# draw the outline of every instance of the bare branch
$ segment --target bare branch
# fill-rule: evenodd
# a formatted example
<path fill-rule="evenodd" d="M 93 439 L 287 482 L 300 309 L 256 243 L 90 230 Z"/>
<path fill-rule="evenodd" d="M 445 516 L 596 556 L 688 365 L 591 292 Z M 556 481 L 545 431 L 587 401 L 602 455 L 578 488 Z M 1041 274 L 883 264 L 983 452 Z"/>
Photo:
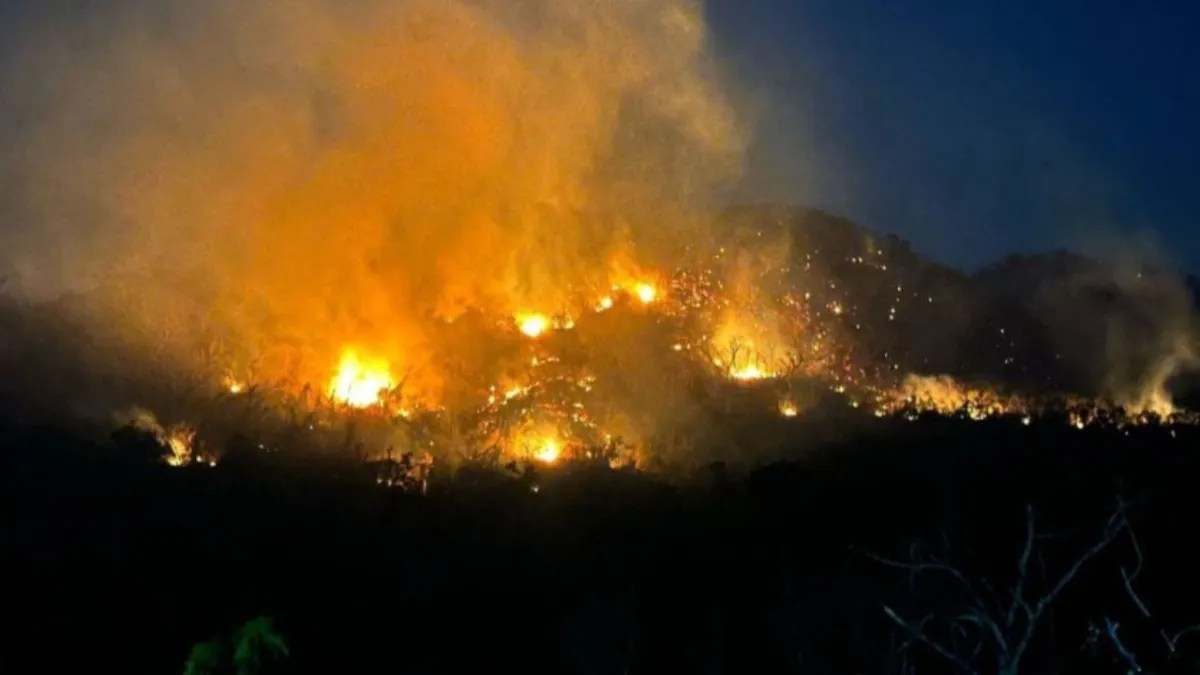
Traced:
<path fill-rule="evenodd" d="M 1108 547 L 1116 538 L 1120 534 L 1127 529 L 1128 524 L 1123 509 L 1119 509 L 1110 519 L 1100 539 L 1083 553 L 1060 578 L 1047 594 L 1040 599 L 1035 608 L 1035 614 L 1040 615 L 1057 597 L 1073 579 L 1087 562 Z"/>
<path fill-rule="evenodd" d="M 1136 606 L 1143 617 L 1150 618 L 1151 614 L 1149 610 L 1132 586 L 1132 577 L 1126 572 L 1124 568 L 1120 568 L 1120 573 L 1127 593 Z"/>
<path fill-rule="evenodd" d="M 1144 557 L 1136 534 L 1132 528 L 1128 528 L 1128 532 L 1132 546 L 1137 557 L 1137 563 L 1135 569 L 1128 577 L 1131 581 L 1136 579 L 1140 574 L 1142 570 L 1144 561 Z"/>
<path fill-rule="evenodd" d="M 990 633 L 999 651 L 1003 654 L 1007 653 L 1007 642 L 999 625 L 989 617 L 981 613 L 972 612 L 959 615 L 954 621 L 970 623 L 977 625 L 980 629 Z"/>
<path fill-rule="evenodd" d="M 1049 591 L 1039 599 L 1030 611 L 1028 620 L 1020 640 L 1012 650 L 1012 664 L 1018 663 L 1032 639 L 1042 615 L 1076 576 L 1085 564 L 1109 546 L 1128 526 L 1125 513 L 1124 501 L 1118 503 L 1117 509 L 1110 518 L 1100 539 L 1080 555 L 1075 561 L 1062 575 Z"/>
<path fill-rule="evenodd" d="M 1009 606 L 1006 618 L 1006 625 L 1011 629 L 1014 625 L 1019 608 L 1025 608 L 1028 615 L 1028 607 L 1024 600 L 1024 588 L 1028 574 L 1028 566 L 1034 548 L 1035 538 L 1035 517 L 1032 505 L 1026 503 L 1026 532 L 1025 543 L 1017 565 L 1017 576 L 1012 593 L 1011 602 Z"/>
<path fill-rule="evenodd" d="M 907 632 L 915 639 L 928 647 L 962 671 L 970 673 L 975 671 L 970 664 L 926 636 L 923 631 L 923 627 L 932 617 L 925 617 L 917 628 L 903 619 L 886 604 L 883 608 L 886 615 L 901 628 Z"/>
<path fill-rule="evenodd" d="M 1169 636 L 1164 629 L 1162 635 L 1168 647 L 1169 651 L 1173 654 L 1177 651 L 1178 642 L 1183 637 L 1193 633 L 1200 632 L 1200 624 L 1184 628 Z"/>
<path fill-rule="evenodd" d="M 1000 597 L 986 579 L 974 582 L 960 569 L 942 560 L 915 550 L 910 551 L 912 562 L 902 562 L 867 553 L 867 557 L 886 566 L 907 571 L 913 584 L 920 573 L 940 575 L 960 586 L 964 593 L 962 604 L 950 624 L 949 642 L 937 643 L 923 631 L 928 618 L 916 624 L 905 621 L 888 606 L 883 607 L 887 616 L 916 640 L 921 642 L 961 670 L 970 673 L 986 642 L 994 644 L 999 673 L 1017 673 L 1022 659 L 1048 610 L 1087 563 L 1111 545 L 1122 533 L 1130 531 L 1124 502 L 1119 500 L 1116 509 L 1093 544 L 1077 556 L 1040 597 L 1028 598 L 1034 564 L 1041 570 L 1041 578 L 1047 578 L 1043 553 L 1037 543 L 1044 539 L 1036 531 L 1036 517 L 1032 505 L 1026 504 L 1025 532 L 1023 544 L 1016 562 L 1016 576 L 1005 600 Z M 1200 632 L 1200 625 L 1173 636 L 1162 635 L 1171 647 L 1185 633 Z M 1108 622 L 1109 639 L 1121 648 L 1116 623 Z M 1121 657 L 1132 666 L 1137 665 L 1133 654 L 1126 649 Z M 1139 563 L 1133 575 L 1122 573 L 1130 582 L 1141 570 L 1141 555 L 1139 549 Z M 976 590 L 975 582 L 992 600 L 987 603 Z M 1132 584 L 1126 583 L 1132 597 Z M 1139 666 L 1132 672 L 1140 672 Z"/>
<path fill-rule="evenodd" d="M 1121 524 L 1128 535 L 1136 557 L 1136 563 L 1132 573 L 1121 566 L 1120 572 L 1126 592 L 1144 618 L 1153 618 L 1149 608 L 1133 587 L 1133 583 L 1141 574 L 1144 564 L 1144 555 L 1135 532 L 1126 521 Z M 1140 669 L 1132 658 L 1132 653 L 1127 650 L 1117 635 L 1118 624 L 1105 617 L 1106 633 L 1121 656 L 1138 673 Z M 1160 629 L 1160 634 L 1170 654 L 1175 654 L 1178 649 L 1178 643 L 1184 637 L 1200 631 L 1200 624 L 1183 628 L 1169 635 L 1166 629 Z M 1118 512 L 1124 511 L 1124 503 L 1119 501 Z"/>
<path fill-rule="evenodd" d="M 907 563 L 889 559 L 869 553 L 865 553 L 866 557 L 883 565 L 907 571 L 915 575 L 924 572 L 939 572 L 947 575 L 955 579 L 968 591 L 972 591 L 971 585 L 965 576 L 958 570 L 952 566 L 938 561 L 926 562 L 917 562 Z"/>
<path fill-rule="evenodd" d="M 1138 673 L 1142 672 L 1142 668 L 1138 663 L 1135 655 L 1124 644 L 1118 635 L 1119 623 L 1113 621 L 1105 616 L 1105 634 L 1109 639 L 1120 658 L 1129 666 L 1129 672 L 1134 673 Z"/>
<path fill-rule="evenodd" d="M 1138 540 L 1134 532 L 1131 527 L 1128 532 L 1132 545 L 1137 557 L 1136 567 L 1132 573 L 1128 573 L 1123 566 L 1120 571 L 1126 591 L 1144 617 L 1150 618 L 1151 614 L 1148 608 L 1140 597 L 1133 588 L 1132 583 L 1140 574 L 1144 563 L 1144 558 Z"/>

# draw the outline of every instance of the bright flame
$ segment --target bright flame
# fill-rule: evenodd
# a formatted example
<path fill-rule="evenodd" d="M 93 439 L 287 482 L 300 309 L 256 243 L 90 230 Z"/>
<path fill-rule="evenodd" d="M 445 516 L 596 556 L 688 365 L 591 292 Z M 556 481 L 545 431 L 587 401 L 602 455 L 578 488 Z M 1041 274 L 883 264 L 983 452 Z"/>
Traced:
<path fill-rule="evenodd" d="M 614 299 L 610 296 L 605 296 L 601 298 L 596 307 L 596 312 L 602 312 L 612 308 L 614 304 Z"/>
<path fill-rule="evenodd" d="M 533 455 L 536 460 L 548 464 L 554 463 L 559 457 L 561 453 L 561 449 L 557 440 L 550 438 L 543 440 Z"/>
<path fill-rule="evenodd" d="M 949 376 L 930 376 L 908 375 L 897 392 L 893 393 L 893 402 L 901 407 L 910 406 L 918 410 L 935 412 L 942 415 L 964 414 L 971 420 L 978 421 L 1010 414 L 1021 413 L 1028 417 L 1027 403 L 1019 398 L 985 387 L 977 387 L 961 383 Z"/>
<path fill-rule="evenodd" d="M 750 381 L 770 378 L 775 376 L 773 374 L 761 368 L 756 364 L 750 364 L 739 367 L 735 367 L 730 370 L 730 375 L 733 379 L 746 381 Z"/>
<path fill-rule="evenodd" d="M 174 467 L 184 466 L 193 460 L 193 441 L 196 433 L 193 429 L 183 426 L 175 426 L 167 431 L 164 439 L 169 453 L 166 459 L 167 464 Z"/>
<path fill-rule="evenodd" d="M 644 304 L 651 304 L 657 297 L 657 289 L 651 284 L 642 282 L 644 283 L 638 283 L 635 287 L 635 293 L 639 299 Z"/>
<path fill-rule="evenodd" d="M 229 373 L 222 378 L 222 384 L 228 393 L 236 395 L 246 391 L 246 384 Z"/>
<path fill-rule="evenodd" d="M 546 316 L 539 314 L 523 314 L 515 317 L 519 331 L 530 338 L 537 338 L 546 331 L 550 324 L 549 320 Z"/>
<path fill-rule="evenodd" d="M 793 402 L 788 400 L 784 400 L 779 403 L 779 412 L 785 417 L 796 417 L 799 412 L 797 405 Z"/>
<path fill-rule="evenodd" d="M 343 355 L 337 372 L 330 384 L 330 395 L 336 400 L 353 407 L 367 407 L 380 403 L 381 394 L 394 386 L 386 362 L 376 361 L 369 364 L 362 362 L 354 351 L 346 351 Z"/>

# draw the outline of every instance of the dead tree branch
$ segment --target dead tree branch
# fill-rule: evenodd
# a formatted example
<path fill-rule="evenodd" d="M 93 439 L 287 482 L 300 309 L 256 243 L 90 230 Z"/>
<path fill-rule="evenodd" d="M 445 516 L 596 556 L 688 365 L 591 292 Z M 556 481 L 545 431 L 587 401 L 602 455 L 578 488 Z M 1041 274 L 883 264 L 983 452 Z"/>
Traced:
<path fill-rule="evenodd" d="M 1152 619 L 1152 614 L 1147 604 L 1134 588 L 1134 583 L 1140 575 L 1144 566 L 1144 555 L 1136 533 L 1131 529 L 1127 529 L 1132 548 L 1135 554 L 1136 562 L 1134 569 L 1130 572 L 1123 566 L 1119 569 L 1125 591 L 1143 618 Z M 1169 655 L 1175 655 L 1178 651 L 1180 642 L 1184 637 L 1200 632 L 1200 624 L 1194 624 L 1169 633 L 1164 627 L 1159 632 Z M 1107 617 L 1104 617 L 1106 625 L 1112 625 L 1112 630 L 1105 633 L 1113 647 L 1124 659 L 1125 648 L 1116 633 L 1117 624 Z"/>
<path fill-rule="evenodd" d="M 883 609 L 888 617 L 917 641 L 923 644 L 964 672 L 975 672 L 971 664 L 958 655 L 947 649 L 937 642 L 929 638 L 924 632 L 925 625 L 932 619 L 932 615 L 924 617 L 918 624 L 914 625 L 903 619 L 886 604 Z"/>
<path fill-rule="evenodd" d="M 1035 556 L 1041 560 L 1038 542 L 1046 537 L 1037 533 L 1035 513 L 1031 505 L 1026 505 L 1024 539 L 1015 566 L 1015 576 L 1006 592 L 999 595 L 985 578 L 977 584 L 997 599 L 1004 596 L 1005 602 L 987 602 L 967 573 L 955 565 L 935 557 L 921 558 L 913 554 L 910 562 L 897 561 L 871 554 L 867 556 L 875 562 L 910 572 L 910 584 L 915 585 L 917 576 L 925 573 L 949 580 L 961 591 L 961 605 L 950 615 L 948 628 L 952 636 L 974 634 L 977 638 L 971 646 L 947 644 L 932 637 L 926 629 L 932 615 L 915 624 L 903 618 L 889 606 L 884 606 L 884 613 L 896 625 L 963 673 L 976 673 L 993 671 L 977 663 L 985 644 L 989 644 L 994 660 L 994 671 L 1002 675 L 1015 675 L 1020 672 L 1021 663 L 1047 612 L 1087 563 L 1111 545 L 1128 527 L 1125 502 L 1119 502 L 1096 540 L 1073 559 L 1064 571 L 1054 579 L 1047 579 L 1043 565 L 1041 580 L 1034 585 L 1030 569 Z M 1039 595 L 1030 597 L 1032 585 L 1046 589 Z"/>

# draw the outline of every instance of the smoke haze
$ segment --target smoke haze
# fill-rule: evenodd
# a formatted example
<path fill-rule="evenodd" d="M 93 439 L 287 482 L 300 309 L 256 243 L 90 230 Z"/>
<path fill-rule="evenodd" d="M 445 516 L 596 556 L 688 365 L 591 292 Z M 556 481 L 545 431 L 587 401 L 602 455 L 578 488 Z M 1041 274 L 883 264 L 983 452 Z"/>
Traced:
<path fill-rule="evenodd" d="M 293 2 L 138 2 L 62 5 L 26 16 L 5 65 L 0 125 L 14 137 L 5 152 L 1 237 L 10 288 L 33 300 L 80 293 L 104 307 L 102 322 L 184 360 L 215 337 L 250 353 L 289 344 L 288 368 L 329 367 L 345 343 L 361 341 L 400 364 L 423 340 L 417 321 L 431 315 L 451 319 L 473 306 L 504 312 L 564 310 L 582 288 L 606 287 L 614 264 L 653 265 L 697 237 L 698 208 L 723 182 L 736 178 L 746 137 L 708 55 L 701 6 L 690 0 L 621 0 L 609 2 L 400 0 Z"/>
<path fill-rule="evenodd" d="M 712 53 L 701 0 L 350 0 L 245 1 L 125 0 L 108 3 L 57 2 L 11 13 L 0 57 L 0 376 L 21 408 L 111 421 L 111 411 L 149 404 L 157 438 L 189 422 L 205 408 L 196 391 L 233 399 L 226 432 L 240 428 L 243 410 L 271 398 L 276 411 L 345 389 L 338 403 L 379 404 L 398 418 L 435 409 L 437 439 L 386 424 L 375 447 L 449 448 L 460 455 L 505 444 L 531 455 L 568 440 L 587 448 L 621 440 L 691 457 L 698 438 L 719 452 L 736 443 L 727 427 L 743 385 L 789 418 L 811 398 L 801 378 L 887 416 L 912 398 L 933 400 L 948 415 L 977 391 L 1002 402 L 984 412 L 1025 410 L 1000 389 L 1014 383 L 1093 396 L 1164 417 L 1174 411 L 1169 384 L 1197 364 L 1195 300 L 1172 274 L 1142 278 L 1140 261 L 1119 269 L 1015 258 L 971 277 L 921 259 L 899 240 L 879 238 L 837 218 L 771 206 L 712 214 L 730 194 L 750 194 L 762 175 L 742 173 L 755 146 L 745 94 L 726 80 Z M 786 186 L 801 196 L 839 181 L 838 164 L 803 155 L 788 160 L 812 165 L 815 185 Z M 882 147 L 896 161 L 931 161 L 901 147 Z M 759 145 L 790 139 L 793 129 L 776 128 Z M 288 410 L 277 422 L 315 431 Z M 951 377 L 981 378 L 985 386 L 965 387 Z"/>

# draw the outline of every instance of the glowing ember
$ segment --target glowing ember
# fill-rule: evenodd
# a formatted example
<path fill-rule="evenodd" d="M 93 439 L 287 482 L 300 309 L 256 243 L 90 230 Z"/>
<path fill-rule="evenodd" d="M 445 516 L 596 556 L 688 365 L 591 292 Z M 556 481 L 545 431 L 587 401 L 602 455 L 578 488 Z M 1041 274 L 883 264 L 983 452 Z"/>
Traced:
<path fill-rule="evenodd" d="M 614 304 L 614 299 L 610 296 L 605 296 L 601 298 L 596 307 L 596 312 L 602 312 L 612 308 Z"/>
<path fill-rule="evenodd" d="M 546 464 L 553 464 L 559 457 L 561 453 L 561 449 L 558 442 L 554 439 L 544 439 L 536 450 L 533 455 L 536 460 Z"/>
<path fill-rule="evenodd" d="M 330 396 L 336 400 L 352 407 L 367 407 L 378 404 L 381 400 L 381 395 L 394 386 L 386 362 L 380 361 L 364 364 L 353 351 L 348 351 L 343 354 L 337 373 L 330 384 Z"/>
<path fill-rule="evenodd" d="M 546 316 L 539 314 L 523 314 L 516 317 L 517 326 L 521 333 L 532 338 L 536 338 L 543 334 L 550 325 L 550 321 Z"/>
<path fill-rule="evenodd" d="M 642 282 L 644 283 L 638 283 L 635 287 L 635 293 L 640 301 L 644 304 L 649 304 L 655 301 L 657 297 L 657 289 L 651 284 Z"/>
<path fill-rule="evenodd" d="M 796 417 L 799 412 L 797 405 L 793 401 L 784 400 L 779 403 L 779 413 L 785 417 Z"/>

